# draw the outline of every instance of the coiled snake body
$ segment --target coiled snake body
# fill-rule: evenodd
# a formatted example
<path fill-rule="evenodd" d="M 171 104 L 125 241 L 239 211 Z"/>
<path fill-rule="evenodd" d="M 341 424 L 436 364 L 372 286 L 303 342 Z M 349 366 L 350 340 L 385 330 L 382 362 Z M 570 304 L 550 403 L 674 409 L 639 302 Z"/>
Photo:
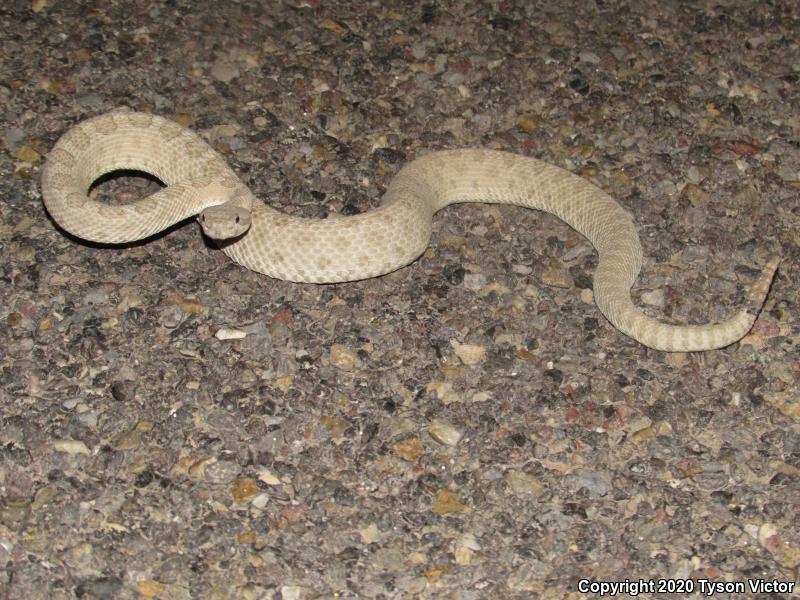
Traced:
<path fill-rule="evenodd" d="M 642 264 L 642 250 L 632 218 L 616 201 L 591 183 L 558 167 L 531 158 L 499 151 L 472 149 L 433 152 L 408 164 L 391 181 L 381 206 L 366 213 L 347 217 L 314 220 L 285 215 L 258 202 L 222 158 L 195 133 L 169 120 L 149 114 L 117 111 L 86 120 L 66 132 L 49 154 L 42 176 L 43 200 L 50 215 L 65 230 L 81 238 L 102 243 L 122 243 L 146 238 L 196 214 L 204 231 L 232 259 L 249 269 L 285 280 L 320 283 L 356 280 L 386 274 L 415 260 L 428 247 L 433 213 L 450 204 L 460 202 L 483 202 L 519 205 L 555 214 L 588 239 L 600 255 L 594 279 L 594 298 L 603 315 L 619 330 L 647 346 L 666 351 L 692 351 L 724 347 L 742 338 L 750 329 L 764 301 L 779 259 L 771 258 L 751 288 L 746 306 L 721 323 L 701 326 L 674 326 L 649 318 L 631 302 L 630 290 Z M 149 172 L 167 185 L 164 189 L 131 205 L 112 206 L 89 199 L 88 189 L 100 176 L 120 169 Z"/>

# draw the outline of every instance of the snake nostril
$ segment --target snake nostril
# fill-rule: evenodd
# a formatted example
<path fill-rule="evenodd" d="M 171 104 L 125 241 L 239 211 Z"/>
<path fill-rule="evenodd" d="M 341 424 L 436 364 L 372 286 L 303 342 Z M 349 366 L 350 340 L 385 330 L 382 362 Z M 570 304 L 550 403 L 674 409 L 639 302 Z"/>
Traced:
<path fill-rule="evenodd" d="M 236 216 L 235 223 L 238 224 L 239 224 L 240 220 L 240 217 L 238 216 Z"/>

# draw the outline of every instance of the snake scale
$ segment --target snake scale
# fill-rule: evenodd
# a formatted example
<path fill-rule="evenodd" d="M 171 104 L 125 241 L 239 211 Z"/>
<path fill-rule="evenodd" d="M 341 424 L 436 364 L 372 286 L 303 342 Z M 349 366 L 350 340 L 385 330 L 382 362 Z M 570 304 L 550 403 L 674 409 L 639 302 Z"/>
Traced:
<path fill-rule="evenodd" d="M 720 324 L 679 326 L 663 323 L 644 314 L 631 300 L 630 290 L 642 266 L 642 250 L 633 219 L 614 199 L 584 179 L 556 166 L 525 156 L 483 148 L 431 152 L 409 163 L 391 180 L 381 206 L 362 214 L 339 218 L 311 219 L 289 216 L 259 202 L 215 150 L 189 129 L 156 115 L 117 110 L 83 121 L 65 132 L 49 154 L 42 175 L 42 193 L 47 212 L 65 231 L 89 241 L 116 244 L 144 239 L 195 215 L 204 231 L 230 258 L 247 268 L 275 278 L 299 282 L 327 283 L 365 279 L 391 272 L 415 260 L 428 247 L 433 214 L 448 205 L 461 202 L 481 202 L 517 205 L 552 213 L 587 238 L 598 252 L 599 261 L 594 277 L 594 299 L 601 312 L 617 329 L 650 348 L 667 351 L 697 351 L 724 347 L 741 339 L 751 328 L 763 304 L 780 259 L 770 259 L 749 290 L 745 306 Z M 147 172 L 165 183 L 163 190 L 132 204 L 113 206 L 89 198 L 89 187 L 102 176 L 121 169 Z"/>

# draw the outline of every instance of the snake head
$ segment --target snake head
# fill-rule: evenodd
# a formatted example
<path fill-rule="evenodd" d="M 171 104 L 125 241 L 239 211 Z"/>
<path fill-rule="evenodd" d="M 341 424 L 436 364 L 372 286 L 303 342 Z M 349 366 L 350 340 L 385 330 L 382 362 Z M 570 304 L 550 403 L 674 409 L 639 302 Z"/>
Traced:
<path fill-rule="evenodd" d="M 252 221 L 250 211 L 243 207 L 230 203 L 207 207 L 199 214 L 197 218 L 205 234 L 209 237 L 216 240 L 225 240 L 240 237 L 249 230 Z"/>

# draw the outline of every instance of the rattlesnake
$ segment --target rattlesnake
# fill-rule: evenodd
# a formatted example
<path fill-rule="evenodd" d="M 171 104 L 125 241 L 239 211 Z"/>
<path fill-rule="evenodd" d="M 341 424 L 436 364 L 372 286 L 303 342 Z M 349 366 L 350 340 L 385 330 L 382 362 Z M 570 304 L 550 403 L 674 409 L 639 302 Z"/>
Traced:
<path fill-rule="evenodd" d="M 750 329 L 763 304 L 779 260 L 772 257 L 750 289 L 745 307 L 721 323 L 701 326 L 667 325 L 647 316 L 631 302 L 630 289 L 642 265 L 642 250 L 632 218 L 616 201 L 591 183 L 561 168 L 517 154 L 483 149 L 469 149 L 432 152 L 408 164 L 391 180 L 382 205 L 361 215 L 314 220 L 289 216 L 261 204 L 209 144 L 189 130 L 165 118 L 143 113 L 116 111 L 86 120 L 67 131 L 48 155 L 42 176 L 43 200 L 50 215 L 65 230 L 85 240 L 115 244 L 146 238 L 196 214 L 204 231 L 233 260 L 250 269 L 283 280 L 319 283 L 350 281 L 382 275 L 414 261 L 429 244 L 433 214 L 450 203 L 477 202 L 512 204 L 545 211 L 558 216 L 590 241 L 600 256 L 594 279 L 594 298 L 600 310 L 617 329 L 650 348 L 668 351 L 693 351 L 724 347 L 742 338 Z M 146 171 L 167 185 L 164 189 L 131 205 L 112 206 L 89 199 L 88 189 L 101 175 L 120 170 Z"/>

